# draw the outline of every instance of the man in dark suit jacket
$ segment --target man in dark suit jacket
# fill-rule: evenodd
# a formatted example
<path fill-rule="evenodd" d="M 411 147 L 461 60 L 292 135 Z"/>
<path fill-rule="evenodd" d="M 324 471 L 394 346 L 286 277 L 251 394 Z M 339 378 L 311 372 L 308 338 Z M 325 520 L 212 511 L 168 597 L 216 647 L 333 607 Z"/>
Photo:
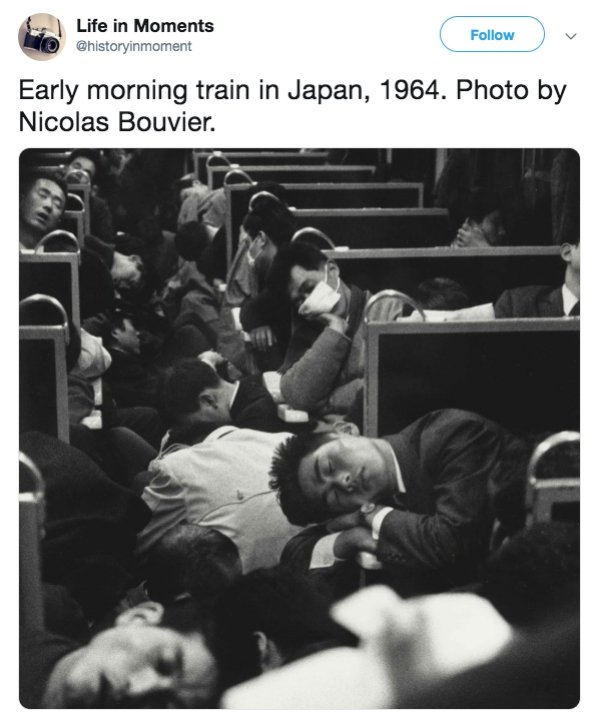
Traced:
<path fill-rule="evenodd" d="M 500 297 L 494 306 L 495 318 L 538 318 L 573 316 L 580 316 L 580 245 L 578 239 L 577 243 L 562 243 L 561 248 L 561 257 L 566 262 L 565 279 L 564 283 L 561 287 L 533 286 L 519 287 L 505 291 Z"/>
<path fill-rule="evenodd" d="M 283 558 L 297 569 L 315 570 L 340 594 L 352 588 L 350 573 L 358 553 L 372 553 L 383 566 L 383 579 L 405 595 L 445 589 L 474 580 L 478 563 L 487 553 L 494 519 L 489 488 L 510 479 L 512 467 L 503 460 L 506 452 L 520 442 L 497 425 L 478 415 L 459 410 L 446 409 L 429 413 L 396 435 L 378 439 L 332 433 L 298 436 L 288 440 L 277 452 L 272 468 L 273 486 L 279 489 L 281 506 L 289 521 L 298 525 L 321 523 L 296 536 L 287 546 Z"/>

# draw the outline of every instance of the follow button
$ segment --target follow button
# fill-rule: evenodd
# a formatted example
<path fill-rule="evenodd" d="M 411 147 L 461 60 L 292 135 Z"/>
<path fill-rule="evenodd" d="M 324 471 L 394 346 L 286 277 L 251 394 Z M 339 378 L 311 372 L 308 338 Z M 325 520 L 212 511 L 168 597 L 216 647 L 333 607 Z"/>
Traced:
<path fill-rule="evenodd" d="M 445 47 L 454 52 L 531 52 L 537 50 L 543 43 L 545 36 L 545 30 L 543 25 L 537 18 L 530 16 L 453 16 L 444 21 L 440 30 L 440 38 Z"/>

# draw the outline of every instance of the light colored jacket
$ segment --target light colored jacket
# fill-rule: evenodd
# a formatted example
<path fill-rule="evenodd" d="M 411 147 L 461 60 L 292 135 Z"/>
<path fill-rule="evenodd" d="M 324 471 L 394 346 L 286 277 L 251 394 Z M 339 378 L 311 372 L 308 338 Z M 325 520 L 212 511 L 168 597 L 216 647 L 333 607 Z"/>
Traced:
<path fill-rule="evenodd" d="M 144 490 L 142 497 L 153 513 L 151 521 L 138 536 L 138 552 L 143 555 L 171 528 L 185 521 L 215 529 L 231 539 L 238 549 L 244 573 L 262 567 L 277 565 L 284 546 L 301 529 L 290 524 L 285 517 L 278 502 L 276 492 L 269 487 L 269 472 L 275 450 L 291 433 L 268 433 L 225 426 L 211 433 L 203 442 L 190 447 L 165 454 L 151 463 L 149 469 L 153 474 L 151 482 Z"/>

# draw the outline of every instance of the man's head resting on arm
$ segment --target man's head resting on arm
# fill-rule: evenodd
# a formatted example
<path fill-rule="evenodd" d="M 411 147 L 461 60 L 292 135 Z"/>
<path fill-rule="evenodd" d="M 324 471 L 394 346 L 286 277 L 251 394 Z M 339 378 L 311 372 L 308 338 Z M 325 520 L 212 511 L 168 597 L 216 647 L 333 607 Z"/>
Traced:
<path fill-rule="evenodd" d="M 306 525 L 327 520 L 335 516 L 356 511 L 366 502 L 387 502 L 397 489 L 395 465 L 391 448 L 385 440 L 349 435 L 345 433 L 330 432 L 303 434 L 289 438 L 276 450 L 271 469 L 271 487 L 278 490 L 282 509 L 289 521 L 296 525 Z"/>

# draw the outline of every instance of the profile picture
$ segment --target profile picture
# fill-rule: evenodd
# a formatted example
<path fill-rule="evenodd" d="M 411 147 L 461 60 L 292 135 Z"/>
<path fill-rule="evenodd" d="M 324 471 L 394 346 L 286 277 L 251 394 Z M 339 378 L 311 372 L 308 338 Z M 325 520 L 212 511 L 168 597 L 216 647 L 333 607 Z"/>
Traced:
<path fill-rule="evenodd" d="M 64 27 L 58 18 L 50 14 L 38 13 L 27 17 L 21 25 L 18 38 L 21 49 L 27 56 L 35 60 L 42 61 L 53 59 L 61 53 L 66 41 L 66 35 Z"/>

